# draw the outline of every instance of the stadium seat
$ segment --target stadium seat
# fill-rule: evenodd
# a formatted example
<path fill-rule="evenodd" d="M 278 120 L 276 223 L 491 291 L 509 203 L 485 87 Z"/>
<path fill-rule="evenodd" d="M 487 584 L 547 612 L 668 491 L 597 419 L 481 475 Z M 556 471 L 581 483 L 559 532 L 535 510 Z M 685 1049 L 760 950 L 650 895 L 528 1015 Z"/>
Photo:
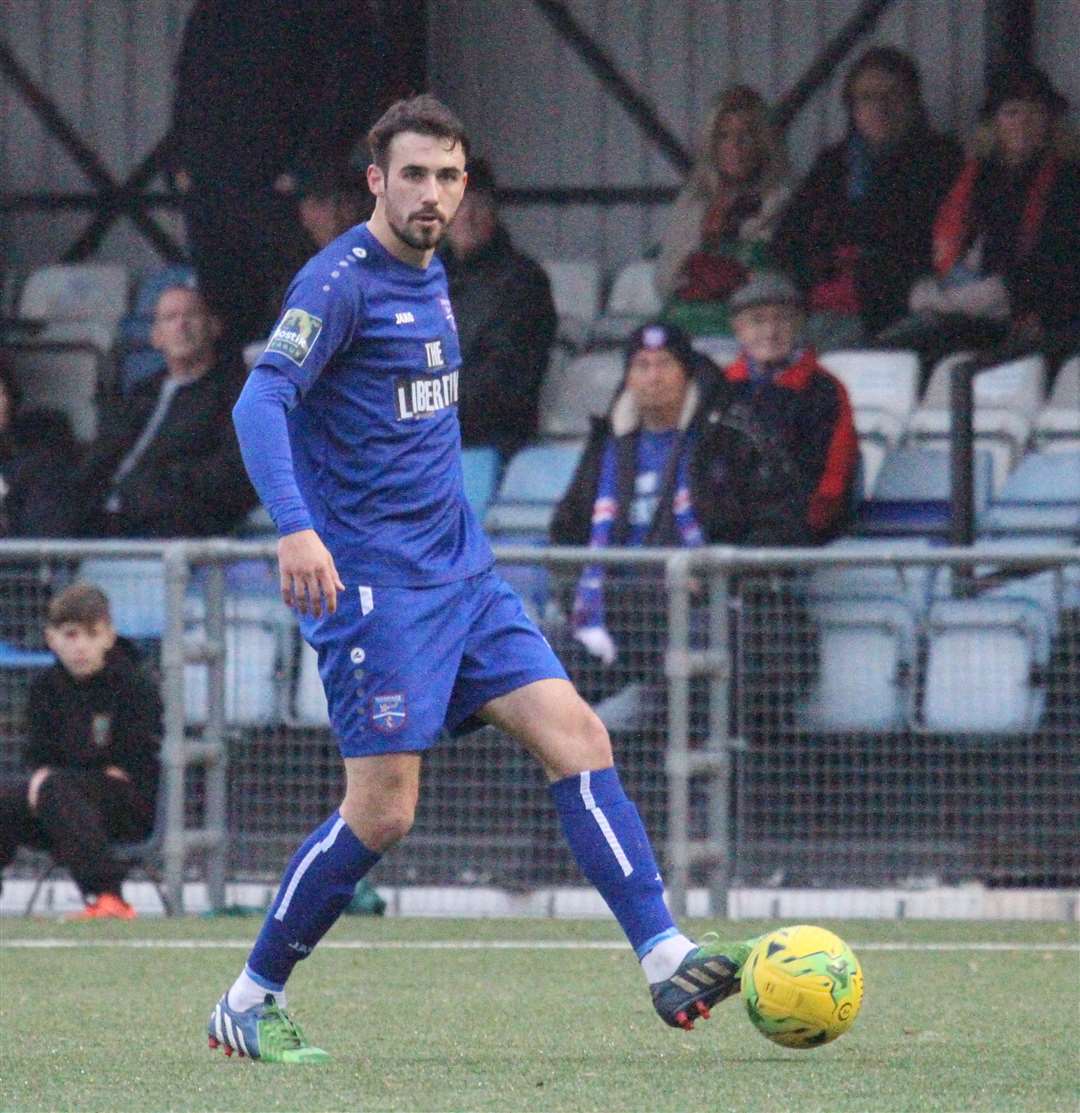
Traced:
<path fill-rule="evenodd" d="M 108 596 L 114 626 L 121 635 L 138 640 L 159 639 L 162 635 L 166 626 L 164 566 L 162 561 L 154 559 L 122 558 L 118 559 L 95 558 L 84 560 L 79 568 L 79 579 L 97 586 Z"/>
<path fill-rule="evenodd" d="M 856 428 L 860 436 L 878 438 L 889 448 L 898 442 L 916 405 L 920 371 L 917 353 L 906 351 L 846 350 L 824 353 L 821 357 L 821 364 L 843 383 L 850 397 Z"/>
<path fill-rule="evenodd" d="M 980 519 L 980 531 L 985 535 L 997 535 L 1020 532 L 1028 534 L 1072 534 L 1074 539 L 1080 539 L 1080 450 L 1033 452 L 1024 457 Z"/>
<path fill-rule="evenodd" d="M 810 602 L 810 612 L 819 630 L 819 672 L 815 687 L 799 709 L 800 724 L 807 729 L 838 731 L 872 731 L 904 729 L 910 722 L 913 706 L 913 681 L 917 639 L 916 613 L 905 603 L 895 599 L 854 599 Z"/>
<path fill-rule="evenodd" d="M 947 533 L 951 517 L 950 500 L 950 456 L 947 450 L 918 447 L 901 447 L 888 453 L 879 471 L 872 495 L 860 508 L 857 523 L 858 532 L 865 535 L 943 535 Z M 983 512 L 990 501 L 992 464 L 989 452 L 977 448 L 974 457 L 974 486 L 976 515 Z"/>
<path fill-rule="evenodd" d="M 942 600 L 931 605 L 928 622 L 927 659 L 920 723 L 926 730 L 977 735 L 1032 731 L 1038 727 L 1047 697 L 1039 676 L 1050 660 L 1050 625 L 1043 610 L 1027 600 L 980 599 Z"/>
<path fill-rule="evenodd" d="M 549 373 L 542 384 L 539 405 L 539 426 L 541 435 L 547 437 L 579 437 L 588 435 L 591 417 L 606 414 L 624 377 L 624 361 L 621 351 L 610 349 L 577 356 L 562 367 Z"/>
<path fill-rule="evenodd" d="M 1000 365 L 977 375 L 974 380 L 974 405 L 973 426 L 976 444 L 992 453 L 993 469 L 993 490 L 1000 490 L 1009 472 L 1021 456 L 1031 434 L 1035 419 L 1044 403 L 1046 368 L 1044 357 L 1032 355 Z M 967 356 L 959 355 L 942 360 L 933 370 L 923 401 L 910 418 L 906 436 L 908 443 L 931 447 L 947 445 L 950 433 L 951 387 L 952 369 Z"/>
<path fill-rule="evenodd" d="M 102 352 L 110 352 L 115 341 L 119 321 L 127 310 L 129 279 L 126 268 L 118 264 L 80 263 L 48 265 L 31 272 L 21 292 L 18 307 L 18 317 L 46 322 L 44 331 L 34 338 L 37 343 L 54 343 L 87 344 Z"/>
<path fill-rule="evenodd" d="M 693 338 L 692 343 L 694 350 L 706 356 L 719 366 L 724 367 L 735 361 L 739 352 L 739 345 L 733 336 L 719 335 L 704 335 Z"/>
<path fill-rule="evenodd" d="M 931 539 L 924 537 L 907 538 L 858 537 L 837 539 L 826 546 L 828 551 L 848 555 L 888 556 L 897 558 L 893 564 L 828 564 L 814 567 L 808 577 L 806 590 L 809 598 L 828 601 L 864 599 L 891 599 L 906 603 L 916 616 L 922 616 L 929 602 L 931 583 L 934 577 L 934 565 L 905 563 L 904 558 L 916 554 L 927 554 L 932 548 Z"/>
<path fill-rule="evenodd" d="M 575 259 L 571 260 L 544 260 L 541 264 L 547 274 L 558 319 L 558 339 L 575 349 L 585 342 L 592 324 L 600 311 L 601 275 L 599 265 L 592 260 Z"/>
<path fill-rule="evenodd" d="M 590 336 L 590 343 L 602 343 L 623 340 L 640 324 L 658 315 L 662 309 L 662 301 L 655 285 L 655 260 L 638 259 L 624 265 L 617 272 L 603 313 L 594 323 Z"/>
<path fill-rule="evenodd" d="M 485 526 L 491 536 L 512 536 L 516 539 L 545 540 L 555 507 L 568 486 L 581 455 L 584 442 L 575 440 L 543 443 L 524 448 L 511 459 L 505 470 L 496 496 L 486 515 Z"/>
<path fill-rule="evenodd" d="M 1037 446 L 1044 450 L 1056 448 L 1059 444 L 1067 450 L 1080 451 L 1080 354 L 1065 362 L 1059 369 L 1045 407 L 1036 416 L 1034 430 L 1034 440 Z"/>
<path fill-rule="evenodd" d="M 469 447 L 462 450 L 462 464 L 465 495 L 471 507 L 481 522 L 494 494 L 497 486 L 501 465 L 500 455 L 496 449 L 487 447 Z"/>
<path fill-rule="evenodd" d="M 260 597 L 227 596 L 225 606 L 225 721 L 230 724 L 251 725 L 280 721 L 285 718 L 286 688 L 279 681 L 287 655 L 285 647 L 294 625 L 291 615 L 280 601 Z M 205 664 L 188 664 L 185 668 L 185 716 L 190 725 L 206 723 L 208 707 L 208 670 Z M 187 637 L 195 643 L 205 637 L 203 600 L 189 597 L 187 608 Z"/>
<path fill-rule="evenodd" d="M 98 401 L 105 376 L 105 367 L 102 354 L 97 348 L 80 342 L 50 341 L 7 345 L 5 349 L 12 363 L 16 380 L 23 395 L 22 404 L 24 409 L 40 408 L 57 410 L 67 415 L 77 440 L 86 443 L 93 441 L 98 432 Z"/>

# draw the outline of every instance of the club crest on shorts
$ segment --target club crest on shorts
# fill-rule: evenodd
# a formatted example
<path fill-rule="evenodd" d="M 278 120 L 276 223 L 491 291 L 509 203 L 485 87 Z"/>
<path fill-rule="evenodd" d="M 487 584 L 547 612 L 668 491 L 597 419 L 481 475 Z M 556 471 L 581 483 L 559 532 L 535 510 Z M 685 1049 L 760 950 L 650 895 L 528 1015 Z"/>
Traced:
<path fill-rule="evenodd" d="M 407 720 L 407 713 L 406 702 L 404 693 L 377 694 L 371 697 L 370 716 L 373 727 L 380 732 L 387 734 L 393 733 L 401 728 Z"/>

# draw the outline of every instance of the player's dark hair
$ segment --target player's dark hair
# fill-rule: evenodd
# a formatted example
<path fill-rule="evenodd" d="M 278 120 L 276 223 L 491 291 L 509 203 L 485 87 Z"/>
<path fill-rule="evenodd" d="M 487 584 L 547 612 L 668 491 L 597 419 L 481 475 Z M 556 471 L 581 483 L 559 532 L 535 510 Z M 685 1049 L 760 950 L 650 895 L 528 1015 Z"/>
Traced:
<path fill-rule="evenodd" d="M 101 589 L 88 583 L 75 583 L 66 588 L 51 599 L 47 610 L 46 625 L 55 629 L 67 623 L 75 623 L 89 627 L 103 621 L 111 621 L 110 605 L 107 597 Z"/>
<path fill-rule="evenodd" d="M 368 140 L 373 162 L 385 173 L 389 165 L 389 148 L 394 137 L 406 131 L 446 140 L 450 149 L 459 144 L 467 161 L 469 146 L 464 126 L 454 113 L 435 97 L 427 93 L 400 100 L 391 105 L 369 131 Z"/>

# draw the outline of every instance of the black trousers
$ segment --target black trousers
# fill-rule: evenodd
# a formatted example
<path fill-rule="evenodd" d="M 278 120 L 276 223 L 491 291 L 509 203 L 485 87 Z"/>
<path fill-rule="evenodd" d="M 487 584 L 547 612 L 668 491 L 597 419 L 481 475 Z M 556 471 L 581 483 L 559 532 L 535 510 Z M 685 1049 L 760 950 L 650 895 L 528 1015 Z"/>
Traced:
<path fill-rule="evenodd" d="M 110 854 L 109 842 L 136 840 L 146 836 L 153 823 L 153 808 L 130 783 L 93 770 L 57 769 L 41 785 L 36 816 L 27 804 L 27 781 L 0 790 L 0 870 L 11 861 L 20 845 L 47 850 L 59 864 L 68 869 L 84 896 L 119 891 L 127 869 Z"/>

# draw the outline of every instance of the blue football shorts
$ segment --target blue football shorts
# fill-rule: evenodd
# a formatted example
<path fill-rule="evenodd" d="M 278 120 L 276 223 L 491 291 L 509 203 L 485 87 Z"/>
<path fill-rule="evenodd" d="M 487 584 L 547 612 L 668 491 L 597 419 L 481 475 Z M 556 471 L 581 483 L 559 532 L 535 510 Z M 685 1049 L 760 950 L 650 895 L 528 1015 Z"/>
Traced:
<path fill-rule="evenodd" d="M 331 722 L 343 757 L 423 750 L 433 745 L 444 725 L 451 733 L 464 733 L 480 724 L 472 718 L 488 702 L 540 679 L 568 677 L 550 645 L 524 611 L 517 594 L 490 569 L 458 582 L 425 588 L 349 586 L 339 594 L 337 612 L 320 617 L 300 616 L 302 635 L 316 651 Z"/>

